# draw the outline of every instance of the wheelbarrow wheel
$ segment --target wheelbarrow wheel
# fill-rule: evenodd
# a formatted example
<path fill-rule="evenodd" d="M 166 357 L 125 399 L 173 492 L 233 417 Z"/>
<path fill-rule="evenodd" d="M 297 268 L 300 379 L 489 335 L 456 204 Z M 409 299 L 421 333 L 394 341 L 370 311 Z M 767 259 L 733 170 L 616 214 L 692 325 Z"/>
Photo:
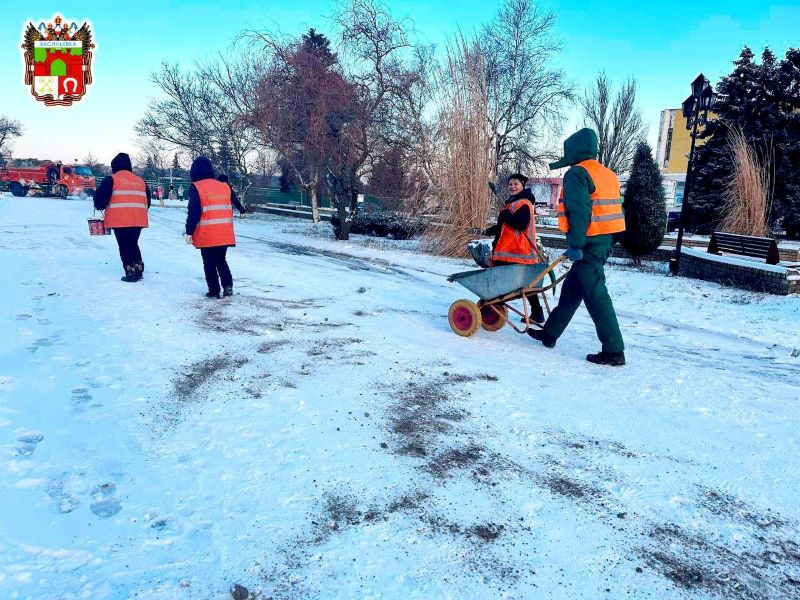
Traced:
<path fill-rule="evenodd" d="M 499 330 L 506 324 L 508 316 L 508 308 L 504 305 L 490 305 L 480 307 L 481 317 L 481 326 L 486 330 L 491 332 Z"/>
<path fill-rule="evenodd" d="M 464 337 L 468 337 L 474 334 L 481 325 L 481 311 L 475 303 L 469 300 L 462 299 L 454 302 L 451 306 L 448 313 L 448 319 L 452 330 L 457 334 Z"/>

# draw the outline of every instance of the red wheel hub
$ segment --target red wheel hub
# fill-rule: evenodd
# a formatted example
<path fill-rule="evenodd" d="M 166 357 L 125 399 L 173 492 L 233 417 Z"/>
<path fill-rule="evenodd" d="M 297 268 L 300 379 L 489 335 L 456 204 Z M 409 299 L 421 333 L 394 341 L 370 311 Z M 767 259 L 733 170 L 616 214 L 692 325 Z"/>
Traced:
<path fill-rule="evenodd" d="M 489 306 L 481 307 L 481 314 L 483 322 L 490 326 L 495 325 L 499 321 L 500 317 L 496 311 Z"/>
<path fill-rule="evenodd" d="M 467 330 L 472 327 L 474 318 L 470 310 L 465 307 L 461 306 L 456 308 L 453 314 L 453 321 L 458 328 L 462 330 Z"/>

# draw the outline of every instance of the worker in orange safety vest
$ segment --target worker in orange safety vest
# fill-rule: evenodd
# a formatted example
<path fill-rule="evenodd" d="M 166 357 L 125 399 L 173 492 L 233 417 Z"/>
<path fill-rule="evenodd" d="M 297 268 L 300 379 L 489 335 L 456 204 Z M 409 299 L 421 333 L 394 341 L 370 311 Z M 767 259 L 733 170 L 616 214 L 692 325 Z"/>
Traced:
<path fill-rule="evenodd" d="M 514 264 L 533 264 L 539 262 L 536 239 L 534 197 L 530 189 L 526 187 L 528 178 L 519 173 L 514 173 L 507 179 L 507 189 L 509 196 L 505 203 L 505 207 L 498 215 L 497 224 L 485 230 L 483 234 L 495 236 L 492 254 L 488 264 L 495 266 Z M 538 323 L 544 323 L 544 313 L 537 294 L 533 294 L 528 299 L 531 305 L 531 320 Z"/>
<path fill-rule="evenodd" d="M 112 229 L 117 241 L 124 270 L 123 282 L 136 282 L 143 279 L 144 265 L 138 243 L 142 228 L 148 228 L 148 212 L 151 202 L 150 190 L 143 179 L 133 173 L 130 157 L 125 153 L 119 153 L 111 162 L 112 174 L 104 178 L 94 193 L 93 202 L 96 210 L 104 210 L 104 224 L 106 228 Z"/>
<path fill-rule="evenodd" d="M 553 169 L 571 166 L 565 175 L 558 211 L 559 228 L 567 234 L 567 255 L 574 263 L 563 283 L 558 305 L 552 312 L 541 330 L 528 329 L 529 335 L 551 349 L 569 323 L 580 304 L 584 301 L 602 345 L 601 352 L 585 356 L 588 361 L 601 365 L 620 366 L 625 364 L 624 345 L 616 314 L 605 283 L 604 265 L 611 253 L 614 234 L 626 230 L 617 175 L 597 161 L 598 137 L 592 129 L 584 128 L 565 140 L 563 158 L 549 166 Z"/>
<path fill-rule="evenodd" d="M 194 160 L 190 170 L 191 185 L 188 194 L 189 199 L 185 238 L 187 243 L 199 249 L 203 260 L 204 272 L 208 288 L 207 298 L 219 298 L 221 290 L 224 297 L 232 296 L 233 292 L 233 279 L 226 258 L 227 249 L 236 244 L 233 222 L 233 209 L 231 189 L 228 183 L 217 181 L 214 176 L 213 166 L 207 157 L 200 156 Z M 240 204 L 239 209 L 242 214 L 243 210 Z"/>

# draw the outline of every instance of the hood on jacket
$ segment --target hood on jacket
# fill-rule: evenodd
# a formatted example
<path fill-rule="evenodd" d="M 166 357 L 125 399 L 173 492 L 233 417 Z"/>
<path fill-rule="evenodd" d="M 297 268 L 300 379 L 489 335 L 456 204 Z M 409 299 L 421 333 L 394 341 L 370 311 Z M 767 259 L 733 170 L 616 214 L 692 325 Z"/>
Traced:
<path fill-rule="evenodd" d="M 194 182 L 206 179 L 214 179 L 214 171 L 210 160 L 204 156 L 198 156 L 192 163 L 190 171 L 190 177 L 193 183 Z"/>
<path fill-rule="evenodd" d="M 598 138 L 596 132 L 589 128 L 583 128 L 566 139 L 563 145 L 563 156 L 560 160 L 549 165 L 551 170 L 574 165 L 584 160 L 592 159 L 596 159 L 598 148 Z"/>
<path fill-rule="evenodd" d="M 111 168 L 112 174 L 122 170 L 132 171 L 132 165 L 130 157 L 127 153 L 119 153 L 111 160 Z"/>

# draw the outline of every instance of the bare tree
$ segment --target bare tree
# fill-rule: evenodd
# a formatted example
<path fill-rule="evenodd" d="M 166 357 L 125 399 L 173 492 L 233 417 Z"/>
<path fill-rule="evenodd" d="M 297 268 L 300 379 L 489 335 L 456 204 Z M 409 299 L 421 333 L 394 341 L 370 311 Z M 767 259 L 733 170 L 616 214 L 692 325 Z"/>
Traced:
<path fill-rule="evenodd" d="M 180 149 L 194 157 L 202 154 L 208 156 L 217 167 L 232 171 L 232 178 L 243 198 L 250 184 L 250 175 L 260 142 L 257 132 L 250 126 L 247 116 L 252 106 L 254 89 L 259 78 L 260 67 L 252 56 L 242 55 L 220 56 L 207 62 L 196 64 L 193 71 L 184 71 L 178 66 L 163 62 L 160 69 L 150 76 L 165 96 L 151 102 L 145 114 L 135 125 L 135 130 L 141 138 L 164 142 L 171 150 Z"/>
<path fill-rule="evenodd" d="M 299 39 L 276 35 L 270 32 L 248 32 L 264 44 L 267 66 L 254 93 L 255 103 L 249 114 L 250 123 L 259 131 L 264 142 L 276 152 L 280 160 L 291 169 L 296 183 L 310 195 L 313 222 L 319 221 L 319 191 L 326 173 L 326 160 L 338 144 L 330 129 L 340 121 L 342 90 L 349 85 L 343 78 L 337 56 L 330 50 L 328 38 L 311 29 Z"/>
<path fill-rule="evenodd" d="M 407 35 L 408 22 L 395 20 L 385 4 L 379 0 L 346 0 L 336 6 L 333 17 L 339 33 L 339 51 L 336 55 L 330 50 L 327 38 L 312 30 L 298 40 L 266 32 L 249 32 L 263 41 L 268 59 L 268 74 L 256 95 L 257 102 L 253 115 L 266 142 L 274 149 L 283 163 L 290 166 L 296 183 L 307 190 L 312 198 L 312 214 L 316 216 L 315 203 L 318 187 L 324 184 L 338 213 L 334 221 L 336 237 L 347 240 L 359 192 L 374 163 L 398 137 L 397 119 L 402 95 L 415 86 L 416 76 L 406 59 L 414 51 Z"/>
<path fill-rule="evenodd" d="M 204 111 L 202 84 L 195 74 L 183 72 L 178 65 L 162 62 L 158 71 L 152 73 L 150 79 L 160 89 L 164 97 L 151 101 L 144 115 L 135 125 L 135 131 L 141 138 L 162 141 L 174 147 L 184 149 L 194 156 L 201 154 L 213 155 L 213 133 Z"/>
<path fill-rule="evenodd" d="M 86 155 L 81 162 L 85 165 L 90 168 L 92 172 L 96 175 L 105 175 L 107 170 L 107 166 L 99 161 L 97 157 L 93 155 L 93 154 L 90 150 Z"/>
<path fill-rule="evenodd" d="M 348 78 L 355 85 L 354 112 L 340 130 L 339 139 L 340 152 L 332 164 L 327 165 L 326 181 L 338 211 L 340 226 L 338 237 L 347 239 L 362 180 L 369 175 L 374 160 L 400 139 L 398 126 L 403 106 L 408 107 L 420 75 L 419 64 L 410 66 L 409 55 L 415 50 L 410 38 L 411 23 L 407 20 L 396 20 L 383 0 L 347 0 L 338 6 L 333 16 L 339 30 L 340 46 Z"/>
<path fill-rule="evenodd" d="M 643 122 L 640 110 L 635 105 L 637 86 L 636 81 L 630 76 L 624 83 L 612 100 L 612 84 L 604 72 L 600 72 L 591 88 L 585 91 L 579 102 L 583 110 L 585 123 L 598 133 L 598 160 L 614 172 L 622 173 L 630 169 L 637 143 L 646 137 L 646 127 Z"/>
<path fill-rule="evenodd" d="M 153 138 L 139 138 L 137 145 L 139 150 L 134 161 L 134 165 L 145 179 L 155 180 L 165 176 L 167 168 L 168 157 L 169 153 L 164 142 Z"/>
<path fill-rule="evenodd" d="M 10 156 L 10 147 L 12 139 L 19 137 L 23 134 L 23 128 L 20 122 L 16 120 L 0 115 L 0 165 L 5 163 L 5 158 L 8 153 Z"/>
<path fill-rule="evenodd" d="M 532 171 L 542 166 L 553 157 L 549 150 L 548 135 L 556 132 L 562 124 L 564 105 L 573 99 L 573 94 L 563 72 L 552 65 L 561 46 L 552 33 L 556 15 L 537 6 L 533 0 L 505 0 L 493 20 L 481 30 L 479 40 L 486 71 L 485 82 L 489 106 L 488 119 L 495 159 L 494 171 L 495 175 L 503 168 Z"/>

